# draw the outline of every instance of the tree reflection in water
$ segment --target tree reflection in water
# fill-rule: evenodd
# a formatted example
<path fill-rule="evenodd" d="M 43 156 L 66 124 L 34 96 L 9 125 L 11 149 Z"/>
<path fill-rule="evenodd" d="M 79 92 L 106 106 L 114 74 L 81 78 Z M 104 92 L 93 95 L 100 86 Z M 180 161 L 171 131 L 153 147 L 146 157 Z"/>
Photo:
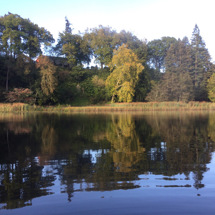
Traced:
<path fill-rule="evenodd" d="M 4 208 L 11 209 L 31 205 L 33 198 L 51 194 L 54 181 L 60 180 L 60 191 L 68 194 L 68 201 L 72 200 L 75 192 L 86 191 L 102 191 L 122 189 L 131 189 L 140 187 L 137 181 L 141 180 L 141 175 L 162 175 L 162 181 L 167 181 L 161 185 L 156 183 L 156 187 L 194 187 L 198 189 L 205 187 L 202 181 L 214 150 L 215 132 L 215 114 L 189 113 L 153 113 L 134 115 L 128 114 L 86 115 L 65 115 L 43 114 L 0 117 L 0 136 L 1 140 L 0 163 L 0 202 Z M 186 180 L 194 180 L 193 184 L 177 185 L 176 175 L 184 174 Z M 175 184 L 167 184 L 172 180 Z M 147 182 L 150 187 L 150 178 Z"/>

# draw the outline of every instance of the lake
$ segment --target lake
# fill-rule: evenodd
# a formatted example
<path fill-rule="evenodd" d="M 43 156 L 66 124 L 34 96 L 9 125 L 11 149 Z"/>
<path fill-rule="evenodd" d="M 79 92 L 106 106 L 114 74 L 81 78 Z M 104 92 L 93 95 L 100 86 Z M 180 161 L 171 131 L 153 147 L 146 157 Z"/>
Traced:
<path fill-rule="evenodd" d="M 153 112 L 146 113 L 120 113 L 87 115 L 81 114 L 8 114 L 0 115 L 0 214 L 11 215 L 54 215 L 85 214 L 90 215 L 141 214 L 215 214 L 215 112 Z"/>

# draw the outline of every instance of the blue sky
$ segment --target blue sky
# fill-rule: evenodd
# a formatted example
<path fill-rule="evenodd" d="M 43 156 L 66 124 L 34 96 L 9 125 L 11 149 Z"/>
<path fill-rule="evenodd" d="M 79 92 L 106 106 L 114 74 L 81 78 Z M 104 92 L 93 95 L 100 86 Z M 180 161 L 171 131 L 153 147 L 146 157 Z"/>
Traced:
<path fill-rule="evenodd" d="M 172 36 L 178 39 L 186 36 L 190 39 L 195 25 L 196 24 L 200 27 L 200 32 L 213 59 L 215 62 L 215 30 L 214 28 L 215 14 L 214 10 L 215 6 L 215 0 L 127 0 L 46 0 L 0 0 L 0 17 L 10 12 L 19 14 L 22 18 L 28 18 L 33 22 L 37 24 L 41 27 L 44 27 L 52 33 L 57 40 L 59 32 L 63 31 L 65 27 L 65 16 L 67 16 L 73 27 L 75 32 L 79 31 L 83 32 L 88 28 L 98 27 L 98 25 L 109 26 L 118 31 L 123 29 L 131 32 L 141 39 L 146 39 L 150 41 L 154 39 L 158 39 L 164 36 Z"/>

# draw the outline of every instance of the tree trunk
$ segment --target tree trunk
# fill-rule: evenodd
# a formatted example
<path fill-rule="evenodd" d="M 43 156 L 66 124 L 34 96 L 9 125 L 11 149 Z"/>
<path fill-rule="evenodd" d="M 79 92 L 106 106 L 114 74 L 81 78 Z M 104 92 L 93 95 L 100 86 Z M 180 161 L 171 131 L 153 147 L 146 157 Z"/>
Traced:
<path fill-rule="evenodd" d="M 9 86 L 8 82 L 9 84 L 9 80 L 10 66 L 8 62 L 8 64 L 7 72 L 6 81 L 6 92 L 8 92 L 8 84 Z"/>
<path fill-rule="evenodd" d="M 112 96 L 111 103 L 114 103 L 115 92 Z"/>

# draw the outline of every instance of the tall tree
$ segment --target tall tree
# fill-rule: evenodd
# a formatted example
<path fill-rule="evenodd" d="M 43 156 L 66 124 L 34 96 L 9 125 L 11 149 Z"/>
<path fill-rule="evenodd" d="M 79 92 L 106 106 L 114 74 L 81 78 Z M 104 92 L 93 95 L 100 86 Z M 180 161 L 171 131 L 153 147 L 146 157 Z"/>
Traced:
<path fill-rule="evenodd" d="M 53 93 L 56 88 L 57 84 L 57 80 L 55 76 L 56 71 L 56 67 L 53 64 L 49 59 L 47 56 L 40 56 L 37 60 L 37 68 L 41 69 L 40 70 L 41 76 L 41 87 L 42 91 L 45 96 L 49 96 Z"/>
<path fill-rule="evenodd" d="M 55 48 L 54 49 L 57 53 L 57 54 L 62 56 L 66 56 L 67 59 L 69 64 L 72 66 L 82 65 L 83 63 L 87 63 L 87 65 L 90 61 L 91 50 L 87 40 L 83 37 L 80 35 L 76 34 L 72 34 L 72 30 L 70 26 L 71 25 L 67 18 L 66 19 L 65 31 L 59 34 L 59 37 L 58 42 Z"/>
<path fill-rule="evenodd" d="M 164 72 L 165 70 L 165 66 L 164 61 L 168 51 L 169 47 L 177 41 L 175 38 L 171 37 L 162 37 L 162 39 L 157 39 L 152 41 L 147 44 L 148 46 L 148 57 L 149 65 L 153 68 L 159 72 Z"/>
<path fill-rule="evenodd" d="M 193 100 L 194 96 L 193 95 L 193 85 L 191 77 L 192 70 L 192 66 L 191 49 L 188 39 L 186 37 L 181 41 L 180 39 L 175 43 L 171 45 L 167 52 L 165 59 L 165 67 L 166 71 L 162 79 L 158 85 L 154 87 L 150 93 L 146 98 L 150 101 L 188 101 Z"/>
<path fill-rule="evenodd" d="M 66 21 L 65 28 L 65 32 L 71 34 L 72 34 L 72 31 L 71 24 L 68 19 L 69 18 L 65 17 L 65 23 Z"/>
<path fill-rule="evenodd" d="M 22 20 L 23 26 L 23 30 L 22 30 L 24 34 L 23 39 L 23 52 L 31 58 L 35 58 L 36 57 L 40 54 L 42 54 L 42 50 L 43 48 L 45 49 L 51 45 L 54 41 L 54 39 L 50 32 L 45 29 L 46 28 L 40 27 L 36 24 L 32 23 L 29 19 L 24 19 Z"/>
<path fill-rule="evenodd" d="M 133 51 L 127 48 L 126 45 L 123 45 L 118 48 L 120 49 L 114 51 L 114 55 L 110 64 L 109 65 L 110 67 L 113 71 L 112 72 L 108 77 L 106 81 L 107 88 L 108 88 L 112 97 L 111 101 L 113 102 L 117 99 L 121 102 L 132 102 L 135 91 L 135 87 L 137 83 L 140 74 L 144 68 Z"/>
<path fill-rule="evenodd" d="M 115 47 L 114 35 L 117 33 L 109 27 L 105 27 L 101 25 L 97 28 L 91 29 L 91 31 L 86 34 L 86 36 L 88 39 L 90 44 L 93 51 L 93 55 L 96 63 L 100 63 L 102 69 L 105 66 L 103 65 L 108 65 L 111 61 L 113 55 L 113 51 Z"/>
<path fill-rule="evenodd" d="M 6 91 L 8 91 L 9 79 L 11 68 L 15 60 L 22 52 L 32 58 L 42 53 L 42 46 L 45 47 L 50 45 L 54 40 L 52 36 L 48 31 L 43 28 L 41 28 L 34 24 L 28 19 L 23 19 L 20 15 L 8 13 L 7 15 L 0 17 L 0 32 L 1 30 L 0 36 L 1 36 L 0 40 L 1 52 L 3 56 L 7 59 L 7 63 L 6 84 Z"/>
<path fill-rule="evenodd" d="M 127 31 L 123 30 L 122 31 L 113 35 L 113 45 L 114 45 L 116 49 L 121 46 L 121 45 L 126 44 L 128 48 L 132 50 L 135 53 L 142 64 L 145 65 L 147 58 L 147 54 L 148 54 L 147 50 L 147 46 L 146 41 L 142 41 L 139 39 L 134 35 L 130 32 L 125 32 Z"/>
<path fill-rule="evenodd" d="M 200 34 L 200 31 L 197 25 L 195 25 L 192 35 L 191 41 L 192 51 L 192 55 L 194 62 L 194 71 L 192 75 L 193 80 L 194 84 L 195 96 L 195 100 L 206 100 L 207 98 L 207 90 L 206 85 L 207 87 L 207 81 L 211 74 L 212 65 L 211 61 L 210 63 L 211 58 L 204 42 Z"/>
<path fill-rule="evenodd" d="M 139 39 L 134 35 L 130 32 L 128 32 L 124 30 L 121 31 L 113 36 L 113 40 L 116 48 L 124 44 L 126 44 L 127 48 L 132 50 L 137 56 L 139 60 L 140 63 L 144 66 L 144 70 L 139 74 L 139 78 L 135 88 L 135 95 L 134 100 L 137 101 L 144 101 L 147 94 L 150 88 L 150 78 L 149 74 L 150 70 L 147 64 L 147 57 L 148 53 L 146 41 L 143 41 Z"/>
<path fill-rule="evenodd" d="M 20 16 L 12 14 L 8 13 L 10 14 L 3 16 L 5 17 L 0 17 L 1 33 L 1 45 L 2 47 L 3 55 L 6 56 L 7 62 L 6 82 L 6 91 L 8 91 L 9 77 L 11 69 L 12 64 L 17 54 L 21 53 L 21 43 L 22 33 L 20 29 L 21 29 L 21 22 L 22 20 Z"/>

